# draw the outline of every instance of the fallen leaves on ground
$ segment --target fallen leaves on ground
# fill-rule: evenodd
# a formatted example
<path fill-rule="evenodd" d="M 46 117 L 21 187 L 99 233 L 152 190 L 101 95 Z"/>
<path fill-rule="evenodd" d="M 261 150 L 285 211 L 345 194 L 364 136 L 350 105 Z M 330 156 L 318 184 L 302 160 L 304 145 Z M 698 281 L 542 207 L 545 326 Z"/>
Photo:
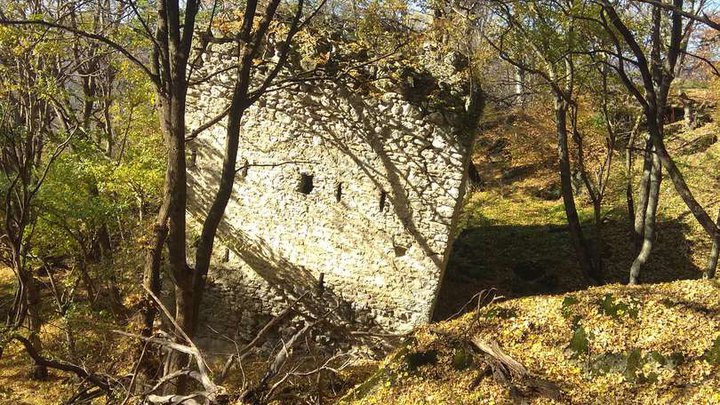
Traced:
<path fill-rule="evenodd" d="M 381 365 L 372 383 L 354 391 L 346 398 L 348 402 L 360 404 L 502 404 L 521 400 L 536 404 L 566 403 L 577 404 L 611 403 L 668 404 L 690 403 L 699 404 L 720 403 L 720 379 L 716 376 L 720 362 L 720 288 L 715 281 L 688 280 L 668 283 L 632 287 L 614 284 L 561 295 L 531 297 L 496 303 L 455 320 L 422 327 L 404 346 Z M 535 393 L 513 393 L 511 387 L 497 382 L 484 365 L 482 354 L 467 344 L 473 336 L 498 343 L 502 350 L 521 363 L 533 374 L 558 385 L 564 393 L 560 399 L 551 399 Z"/>

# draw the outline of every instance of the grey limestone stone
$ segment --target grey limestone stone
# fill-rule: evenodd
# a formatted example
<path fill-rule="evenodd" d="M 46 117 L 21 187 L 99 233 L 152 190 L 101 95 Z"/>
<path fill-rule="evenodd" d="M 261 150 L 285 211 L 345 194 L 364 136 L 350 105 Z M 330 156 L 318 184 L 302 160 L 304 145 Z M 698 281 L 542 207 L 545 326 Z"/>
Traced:
<path fill-rule="evenodd" d="M 261 326 L 263 317 L 278 313 L 301 294 L 318 290 L 323 279 L 321 296 L 348 303 L 348 315 L 337 322 L 346 325 L 362 325 L 384 331 L 406 331 L 430 319 L 449 255 L 465 187 L 468 150 L 459 129 L 448 122 L 440 111 L 421 116 L 417 107 L 395 93 L 360 96 L 341 83 L 321 83 L 288 87 L 266 95 L 244 113 L 237 166 L 248 165 L 242 176 L 238 175 L 219 233 L 215 252 L 231 251 L 227 256 L 219 252 L 209 276 L 214 287 L 224 293 L 209 294 L 209 299 L 225 300 L 202 315 L 217 326 L 238 330 L 241 336 Z M 191 147 L 197 151 L 196 163 L 189 173 L 191 218 L 202 219 L 216 191 L 224 152 L 225 126 L 221 123 L 201 133 Z M 230 80 L 221 74 L 211 83 L 188 92 L 188 128 L 195 128 L 227 105 L 220 83 Z M 224 56 L 220 50 L 205 57 L 203 69 L 214 69 Z M 313 299 L 307 297 L 303 307 L 310 311 Z"/>

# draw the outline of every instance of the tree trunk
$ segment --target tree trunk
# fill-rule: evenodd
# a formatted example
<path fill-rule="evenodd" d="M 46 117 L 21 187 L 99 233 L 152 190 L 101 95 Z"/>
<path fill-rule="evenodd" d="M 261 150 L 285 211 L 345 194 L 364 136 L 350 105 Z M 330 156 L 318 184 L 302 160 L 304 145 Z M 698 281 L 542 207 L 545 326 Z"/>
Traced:
<path fill-rule="evenodd" d="M 168 216 L 168 233 L 167 237 L 169 266 L 176 283 L 176 320 L 181 328 L 187 333 L 191 328 L 189 322 L 192 318 L 191 314 L 184 311 L 192 306 L 184 301 L 192 297 L 192 270 L 187 266 L 186 257 L 186 211 L 187 191 L 184 128 L 185 100 L 172 102 L 166 115 L 170 129 L 168 147 L 167 193 L 169 197 Z"/>
<path fill-rule="evenodd" d="M 635 209 L 635 204 L 633 195 L 634 169 L 633 149 L 641 121 L 641 115 L 639 115 L 636 120 L 635 124 L 629 135 L 625 150 L 626 183 L 626 199 L 628 214 L 628 219 L 630 223 L 630 230 L 637 248 L 638 246 L 634 223 L 636 214 Z"/>
<path fill-rule="evenodd" d="M 684 114 L 683 116 L 686 129 L 691 130 L 696 127 L 696 119 L 694 106 L 694 102 L 690 99 L 683 93 L 682 93 L 680 97 L 681 101 L 682 101 Z"/>
<path fill-rule="evenodd" d="M 603 244 L 602 227 L 602 200 L 596 198 L 593 202 L 594 224 L 594 244 L 592 252 L 593 254 L 593 259 L 595 270 L 599 275 L 603 275 L 602 248 Z"/>
<path fill-rule="evenodd" d="M 116 316 L 121 316 L 125 314 L 126 310 L 123 304 L 122 296 L 119 288 L 114 266 L 113 265 L 113 255 L 111 242 L 107 224 L 103 221 L 97 232 L 98 244 L 100 252 L 100 259 L 108 270 L 107 271 L 104 278 L 107 290 L 108 297 L 111 310 Z"/>
<path fill-rule="evenodd" d="M 720 232 L 716 232 L 712 245 L 711 250 L 706 269 L 702 277 L 706 279 L 711 279 L 715 278 L 716 270 L 718 262 L 719 249 L 720 241 Z M 719 228 L 720 226 L 720 211 L 719 209 L 716 223 Z"/>
<path fill-rule="evenodd" d="M 516 66 L 514 70 L 515 82 L 515 96 L 516 104 L 522 107 L 525 103 L 525 71 L 520 67 Z"/>
<path fill-rule="evenodd" d="M 80 272 L 80 276 L 82 281 L 85 286 L 86 291 L 90 304 L 94 309 L 96 304 L 97 292 L 94 283 L 88 271 L 85 256 L 86 249 L 83 247 L 83 252 L 78 264 Z"/>
<path fill-rule="evenodd" d="M 156 305 L 153 298 L 147 291 L 152 292 L 156 297 L 160 297 L 160 268 L 162 261 L 162 253 L 167 233 L 167 204 L 164 202 L 159 211 L 157 220 L 153 228 L 153 235 L 149 244 L 145 260 L 143 279 L 143 286 L 145 290 L 140 307 L 140 311 L 142 318 L 142 325 L 141 336 L 146 337 L 152 336 L 155 318 L 157 314 Z M 157 376 L 159 369 L 157 361 L 157 351 L 146 352 L 154 349 L 142 342 L 137 349 L 137 356 L 140 360 L 138 366 L 138 383 L 134 386 L 142 393 L 144 381 L 151 381 Z"/>
<path fill-rule="evenodd" d="M 713 238 L 718 230 L 715 222 L 697 201 L 690 190 L 683 176 L 667 151 L 662 138 L 654 137 L 653 144 L 662 164 L 674 186 L 675 190 L 680 196 L 692 214 L 707 233 Z"/>
<path fill-rule="evenodd" d="M 643 154 L 643 171 L 638 190 L 638 199 L 634 215 L 634 241 L 636 253 L 641 249 L 644 239 L 644 233 L 647 208 L 649 197 L 650 184 L 652 175 L 653 159 L 652 142 L 648 134 Z"/>
<path fill-rule="evenodd" d="M 163 201 L 153 228 L 153 236 L 148 246 L 143 277 L 144 289 L 153 293 L 156 297 L 160 297 L 160 270 L 163 248 L 166 242 L 168 247 L 169 269 L 175 285 L 177 299 L 182 304 L 184 297 L 179 292 L 186 291 L 192 277 L 188 275 L 189 270 L 186 264 L 185 237 L 186 174 L 185 161 L 184 114 L 184 101 L 180 104 L 171 99 L 162 99 L 161 104 L 162 117 L 161 121 L 168 153 L 163 195 Z M 154 322 L 157 315 L 154 298 L 146 292 L 144 296 L 142 306 L 143 324 L 142 335 L 147 337 L 152 335 Z M 152 361 L 151 356 L 146 355 L 140 367 L 146 377 L 152 378 L 157 372 L 157 364 Z M 184 306 L 176 303 L 177 308 L 184 308 Z"/>
<path fill-rule="evenodd" d="M 172 100 L 164 111 L 164 119 L 168 129 L 167 134 L 168 163 L 166 181 L 166 195 L 168 199 L 168 227 L 167 238 L 169 270 L 173 278 L 175 290 L 175 320 L 179 328 L 192 339 L 194 329 L 192 307 L 193 309 L 193 269 L 187 265 L 186 246 L 186 220 L 187 180 L 185 146 L 185 95 L 183 92 L 181 100 Z M 186 361 L 187 356 L 176 353 L 171 353 L 168 374 L 179 370 Z M 176 392 L 181 393 L 185 392 L 184 385 L 185 378 L 180 378 L 178 384 Z M 176 331 L 176 336 L 183 336 L 180 332 Z M 167 389 L 173 389 L 171 385 Z"/>
<path fill-rule="evenodd" d="M 36 351 L 40 353 L 42 350 L 42 343 L 40 337 L 42 322 L 40 303 L 40 295 L 38 286 L 33 274 L 29 270 L 23 269 L 18 269 L 21 276 L 24 289 L 27 311 L 27 325 L 29 332 L 29 340 Z M 29 377 L 34 380 L 45 380 L 48 376 L 47 368 L 43 365 L 35 363 L 29 373 Z"/>
<path fill-rule="evenodd" d="M 653 248 L 656 228 L 656 217 L 659 200 L 660 185 L 662 178 L 662 167 L 658 155 L 651 150 L 652 158 L 652 163 L 647 190 L 647 201 L 644 212 L 638 212 L 638 214 L 643 216 L 642 222 L 643 226 L 641 231 L 642 241 L 639 251 L 631 266 L 629 280 L 629 284 L 634 285 L 640 283 L 640 273 L 642 268 L 647 261 Z"/>
<path fill-rule="evenodd" d="M 244 94 L 238 94 L 238 88 L 236 90 L 228 116 L 228 123 L 225 144 L 225 151 L 218 189 L 203 225 L 202 232 L 196 249 L 195 272 L 193 283 L 193 289 L 195 296 L 195 300 L 193 304 L 193 325 L 197 324 L 203 294 L 209 269 L 216 233 L 232 193 L 236 172 L 236 166 L 239 144 L 240 124 L 246 105 Z"/>
<path fill-rule="evenodd" d="M 564 206 L 571 238 L 580 265 L 584 276 L 594 283 L 600 278 L 596 268 L 593 264 L 586 240 L 583 234 L 578 215 L 573 193 L 571 171 L 568 144 L 567 118 L 568 108 L 567 103 L 558 96 L 555 101 L 556 131 L 558 150 L 561 187 Z"/>

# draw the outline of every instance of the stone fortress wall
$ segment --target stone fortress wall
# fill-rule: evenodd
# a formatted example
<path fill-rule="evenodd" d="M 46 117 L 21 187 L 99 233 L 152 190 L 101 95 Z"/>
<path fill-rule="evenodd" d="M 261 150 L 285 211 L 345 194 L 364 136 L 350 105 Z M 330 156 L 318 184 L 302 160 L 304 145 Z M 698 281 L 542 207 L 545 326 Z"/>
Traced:
<path fill-rule="evenodd" d="M 469 138 L 439 111 L 421 111 L 397 93 L 388 92 L 380 96 L 358 95 L 342 83 L 323 82 L 297 85 L 265 95 L 246 112 L 243 121 L 235 187 L 222 224 L 215 263 L 211 271 L 209 299 L 214 301 L 205 317 L 214 328 L 240 331 L 258 329 L 270 314 L 276 314 L 300 296 L 312 307 L 313 295 L 302 295 L 323 285 L 320 312 L 330 301 L 343 303 L 343 310 L 336 310 L 339 322 L 378 331 L 403 332 L 430 320 L 448 258 L 464 194 L 469 153 Z M 224 121 L 203 132 L 189 147 L 191 217 L 206 211 L 215 192 L 221 165 L 225 134 Z M 188 93 L 188 128 L 195 128 L 225 109 L 233 84 L 231 75 L 215 75 L 211 81 L 195 87 Z M 198 74 L 220 70 L 234 62 L 222 49 L 210 49 Z"/>

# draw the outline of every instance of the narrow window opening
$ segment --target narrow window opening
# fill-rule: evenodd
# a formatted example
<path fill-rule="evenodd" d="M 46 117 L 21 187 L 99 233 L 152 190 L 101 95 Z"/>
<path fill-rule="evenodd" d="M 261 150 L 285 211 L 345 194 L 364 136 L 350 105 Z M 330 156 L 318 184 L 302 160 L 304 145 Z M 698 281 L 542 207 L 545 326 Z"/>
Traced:
<path fill-rule="evenodd" d="M 193 149 L 193 150 L 190 151 L 190 157 L 188 165 L 189 168 L 193 168 L 196 167 L 197 157 L 197 151 Z"/>
<path fill-rule="evenodd" d="M 313 175 L 307 174 L 301 174 L 300 185 L 299 183 L 298 191 L 302 193 L 307 195 L 308 194 L 312 191 L 314 187 L 313 182 Z"/>
<path fill-rule="evenodd" d="M 248 160 L 246 159 L 245 159 L 242 166 L 238 169 L 238 173 L 241 179 L 242 178 L 246 178 L 248 173 L 249 167 L 250 165 Z"/>
<path fill-rule="evenodd" d="M 336 189 L 335 196 L 336 202 L 340 202 L 342 198 L 342 194 L 343 192 L 342 187 L 342 183 L 338 183 Z"/>
<path fill-rule="evenodd" d="M 317 288 L 316 291 L 318 296 L 322 296 L 323 293 L 325 288 L 324 279 L 324 273 L 321 272 L 319 275 L 317 284 Z"/>
<path fill-rule="evenodd" d="M 380 193 L 379 207 L 379 211 L 384 211 L 386 205 L 387 195 L 387 194 L 383 189 Z"/>

